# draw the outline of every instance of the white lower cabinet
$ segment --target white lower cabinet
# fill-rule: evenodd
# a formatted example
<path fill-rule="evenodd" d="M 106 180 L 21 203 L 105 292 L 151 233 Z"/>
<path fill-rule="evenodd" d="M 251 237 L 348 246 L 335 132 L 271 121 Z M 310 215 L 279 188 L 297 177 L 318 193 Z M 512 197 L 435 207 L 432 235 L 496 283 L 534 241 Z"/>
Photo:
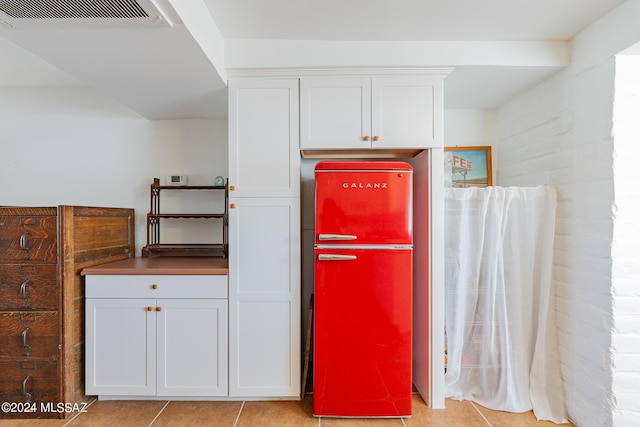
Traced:
<path fill-rule="evenodd" d="M 200 397 L 228 395 L 228 339 L 227 276 L 110 276 L 86 276 L 86 373 L 85 390 L 87 395 L 97 395 L 101 397 L 150 396 Z"/>
<path fill-rule="evenodd" d="M 204 299 L 200 300 L 157 300 L 162 309 L 157 318 L 157 378 L 156 391 L 158 396 L 226 396 L 228 392 L 228 382 L 227 367 L 228 363 L 227 334 L 227 300 Z"/>

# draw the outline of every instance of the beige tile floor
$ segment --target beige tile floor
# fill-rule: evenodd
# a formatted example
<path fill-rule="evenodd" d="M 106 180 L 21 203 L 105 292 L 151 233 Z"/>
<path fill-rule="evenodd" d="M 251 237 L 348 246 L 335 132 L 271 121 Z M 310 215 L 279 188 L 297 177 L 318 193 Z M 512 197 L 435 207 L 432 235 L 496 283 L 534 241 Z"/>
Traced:
<path fill-rule="evenodd" d="M 548 427 L 557 425 L 550 422 L 537 422 L 532 412 L 517 414 L 493 411 L 467 401 L 461 402 L 447 399 L 445 410 L 435 410 L 428 408 L 417 394 L 413 396 L 413 417 L 398 419 L 354 419 L 316 418 L 312 416 L 312 395 L 307 395 L 302 401 L 272 401 L 218 402 L 168 401 L 93 401 L 84 412 L 63 420 L 0 420 L 0 427 L 16 426 L 55 427 L 67 426 L 72 427 L 146 427 L 150 426 L 193 427 L 203 426 L 212 427 L 342 427 L 377 426 L 402 427 L 425 426 L 447 427 L 456 426 L 479 426 L 506 427 L 529 426 Z"/>

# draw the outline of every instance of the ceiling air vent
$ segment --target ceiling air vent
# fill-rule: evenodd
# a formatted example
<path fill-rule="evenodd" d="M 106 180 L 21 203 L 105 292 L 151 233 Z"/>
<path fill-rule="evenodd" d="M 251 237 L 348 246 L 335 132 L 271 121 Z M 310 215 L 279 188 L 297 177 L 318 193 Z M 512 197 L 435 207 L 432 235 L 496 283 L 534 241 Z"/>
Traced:
<path fill-rule="evenodd" d="M 0 0 L 0 20 L 11 27 L 64 26 L 89 26 L 156 25 L 166 26 L 170 24 L 151 0 L 83 0 L 79 1 L 57 0 Z"/>

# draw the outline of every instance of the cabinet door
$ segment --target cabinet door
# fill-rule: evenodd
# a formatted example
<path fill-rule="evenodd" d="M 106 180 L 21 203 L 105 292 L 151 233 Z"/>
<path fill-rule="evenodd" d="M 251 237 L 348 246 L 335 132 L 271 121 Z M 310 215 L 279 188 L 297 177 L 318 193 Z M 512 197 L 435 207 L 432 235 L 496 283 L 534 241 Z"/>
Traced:
<path fill-rule="evenodd" d="M 156 303 L 154 299 L 86 299 L 86 367 L 85 390 L 87 395 L 110 395 L 151 396 L 156 394 Z"/>
<path fill-rule="evenodd" d="M 303 78 L 300 82 L 300 106 L 301 110 L 300 119 L 300 149 L 367 149 L 371 147 L 371 78 Z"/>
<path fill-rule="evenodd" d="M 261 198 L 239 199 L 230 199 L 235 206 L 229 210 L 229 362 L 229 396 L 258 397 L 292 397 L 300 395 L 300 237 L 299 202 L 297 198 Z"/>
<path fill-rule="evenodd" d="M 290 197 L 297 196 L 299 192 L 299 156 L 298 79 L 288 79 L 265 80 L 257 79 L 232 79 L 229 84 L 229 179 L 230 197 Z"/>
<path fill-rule="evenodd" d="M 439 147 L 443 146 L 443 106 L 442 79 L 418 76 L 414 77 L 380 77 L 372 79 L 372 148 L 418 148 Z"/>
<path fill-rule="evenodd" d="M 191 300 L 187 299 L 157 300 L 157 353 L 158 369 L 157 396 L 226 396 L 228 391 L 228 380 L 227 367 L 228 363 L 227 318 L 227 301 L 222 299 Z"/>

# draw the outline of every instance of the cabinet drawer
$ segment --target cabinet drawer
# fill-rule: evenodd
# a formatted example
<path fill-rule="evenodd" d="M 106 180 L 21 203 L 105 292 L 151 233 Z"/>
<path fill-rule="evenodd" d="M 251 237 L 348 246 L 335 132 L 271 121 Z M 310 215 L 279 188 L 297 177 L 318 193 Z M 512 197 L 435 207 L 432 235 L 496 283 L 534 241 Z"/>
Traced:
<path fill-rule="evenodd" d="M 57 361 L 23 360 L 12 360 L 6 361 L 0 360 L 0 402 L 25 403 L 29 402 L 36 403 L 37 412 L 12 412 L 2 413 L 1 418 L 60 418 L 61 414 L 54 412 L 42 413 L 40 402 L 45 403 L 52 402 L 56 403 L 60 400 L 58 389 L 58 365 Z"/>
<path fill-rule="evenodd" d="M 85 298 L 219 298 L 227 298 L 227 275 L 94 275 L 85 277 L 86 282 L 85 293 Z"/>
<path fill-rule="evenodd" d="M 28 357 L 56 359 L 58 354 L 58 316 L 56 312 L 0 312 L 0 357 L 11 358 Z"/>
<path fill-rule="evenodd" d="M 57 289 L 56 264 L 0 264 L 0 310 L 16 311 L 21 310 L 56 310 L 58 306 Z"/>
<path fill-rule="evenodd" d="M 57 220 L 56 216 L 20 215 L 12 215 L 10 216 L 0 216 L 0 262 L 20 261 L 27 260 L 43 262 L 56 262 L 57 256 L 57 239 L 56 234 Z"/>

